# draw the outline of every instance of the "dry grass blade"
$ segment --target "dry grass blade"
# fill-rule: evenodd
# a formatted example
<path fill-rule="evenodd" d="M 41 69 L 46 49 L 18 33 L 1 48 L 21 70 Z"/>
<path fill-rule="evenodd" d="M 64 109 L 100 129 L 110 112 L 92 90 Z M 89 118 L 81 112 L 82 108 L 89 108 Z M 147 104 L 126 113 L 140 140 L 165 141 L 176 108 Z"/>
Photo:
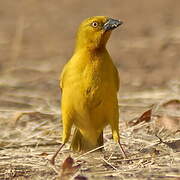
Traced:
<path fill-rule="evenodd" d="M 109 162 L 107 162 L 109 161 L 103 158 L 102 159 L 103 161 L 115 170 L 118 171 L 118 169 Z"/>
<path fill-rule="evenodd" d="M 76 159 L 76 160 L 87 155 L 100 149 L 104 147 L 104 145 L 99 147 L 98 147 L 87 152 L 81 155 L 74 159 Z"/>
<path fill-rule="evenodd" d="M 33 119 L 37 119 L 35 120 L 40 119 L 46 119 L 47 118 L 52 119 L 55 117 L 51 114 L 46 114 L 41 112 L 36 111 L 32 112 L 24 112 L 16 113 L 14 119 L 16 125 L 18 122 L 22 117 L 27 115 L 32 120 Z"/>

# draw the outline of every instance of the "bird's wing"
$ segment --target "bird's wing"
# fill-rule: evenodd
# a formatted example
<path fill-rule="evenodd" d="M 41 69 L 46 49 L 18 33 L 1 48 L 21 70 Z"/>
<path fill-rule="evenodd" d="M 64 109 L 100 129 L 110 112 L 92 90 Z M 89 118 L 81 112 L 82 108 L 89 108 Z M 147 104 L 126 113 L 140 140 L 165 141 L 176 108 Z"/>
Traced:
<path fill-rule="evenodd" d="M 115 82 L 117 90 L 118 92 L 119 88 L 119 83 L 120 85 L 119 78 L 119 73 L 116 67 L 114 65 L 114 74 Z"/>

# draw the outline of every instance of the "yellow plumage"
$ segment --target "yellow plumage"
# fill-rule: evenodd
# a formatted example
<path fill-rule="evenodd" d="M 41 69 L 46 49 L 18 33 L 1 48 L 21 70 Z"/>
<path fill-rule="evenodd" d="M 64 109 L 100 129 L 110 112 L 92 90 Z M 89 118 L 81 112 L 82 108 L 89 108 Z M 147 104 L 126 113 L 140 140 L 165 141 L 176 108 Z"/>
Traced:
<path fill-rule="evenodd" d="M 71 144 L 71 148 L 75 151 L 87 151 L 97 147 L 103 145 L 103 130 L 106 125 L 110 125 L 112 131 L 113 139 L 117 142 L 119 142 L 119 127 L 118 129 L 119 119 L 118 102 L 117 95 L 119 87 L 119 80 L 118 73 L 106 48 L 106 44 L 110 36 L 112 30 L 121 24 L 121 21 L 115 20 L 102 16 L 97 16 L 89 18 L 82 22 L 78 30 L 75 50 L 72 57 L 64 67 L 60 77 L 60 86 L 62 91 L 61 104 L 63 128 L 63 144 L 65 144 L 69 139 L 71 133 L 71 129 L 73 125 L 76 127 Z"/>

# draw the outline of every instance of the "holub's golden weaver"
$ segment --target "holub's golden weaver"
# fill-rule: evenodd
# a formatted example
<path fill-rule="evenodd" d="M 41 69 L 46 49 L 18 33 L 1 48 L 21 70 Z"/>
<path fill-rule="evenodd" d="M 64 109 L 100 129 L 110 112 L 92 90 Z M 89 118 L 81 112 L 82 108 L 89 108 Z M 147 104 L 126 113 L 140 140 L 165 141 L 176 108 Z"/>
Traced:
<path fill-rule="evenodd" d="M 72 127 L 74 124 L 75 128 L 71 145 L 72 150 L 81 152 L 85 152 L 103 145 L 103 130 L 106 125 L 110 125 L 114 141 L 118 143 L 124 155 L 125 154 L 120 144 L 119 135 L 119 116 L 117 95 L 119 88 L 119 79 L 118 72 L 112 61 L 112 60 L 106 48 L 106 44 L 113 29 L 117 28 L 118 26 L 122 24 L 122 21 L 102 16 L 95 16 L 87 19 L 82 22 L 78 30 L 75 49 L 73 55 L 67 64 L 65 65 L 60 77 L 60 86 L 62 91 L 61 104 L 63 128 L 63 135 L 62 144 L 52 158 L 51 163 L 54 164 L 55 158 L 60 150 L 69 139 Z"/>

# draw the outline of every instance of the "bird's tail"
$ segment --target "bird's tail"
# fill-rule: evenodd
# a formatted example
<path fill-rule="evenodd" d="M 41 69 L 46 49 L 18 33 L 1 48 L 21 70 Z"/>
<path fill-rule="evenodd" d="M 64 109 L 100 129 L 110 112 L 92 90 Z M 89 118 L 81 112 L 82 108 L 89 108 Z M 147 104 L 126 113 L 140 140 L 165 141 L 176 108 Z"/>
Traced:
<path fill-rule="evenodd" d="M 76 128 L 74 132 L 73 138 L 71 144 L 71 148 L 73 151 L 80 152 L 86 152 L 101 146 L 103 145 L 103 131 L 100 135 L 97 141 L 97 144 L 96 145 L 92 145 L 89 141 L 84 138 L 80 131 Z M 101 150 L 103 149 L 102 147 Z"/>

